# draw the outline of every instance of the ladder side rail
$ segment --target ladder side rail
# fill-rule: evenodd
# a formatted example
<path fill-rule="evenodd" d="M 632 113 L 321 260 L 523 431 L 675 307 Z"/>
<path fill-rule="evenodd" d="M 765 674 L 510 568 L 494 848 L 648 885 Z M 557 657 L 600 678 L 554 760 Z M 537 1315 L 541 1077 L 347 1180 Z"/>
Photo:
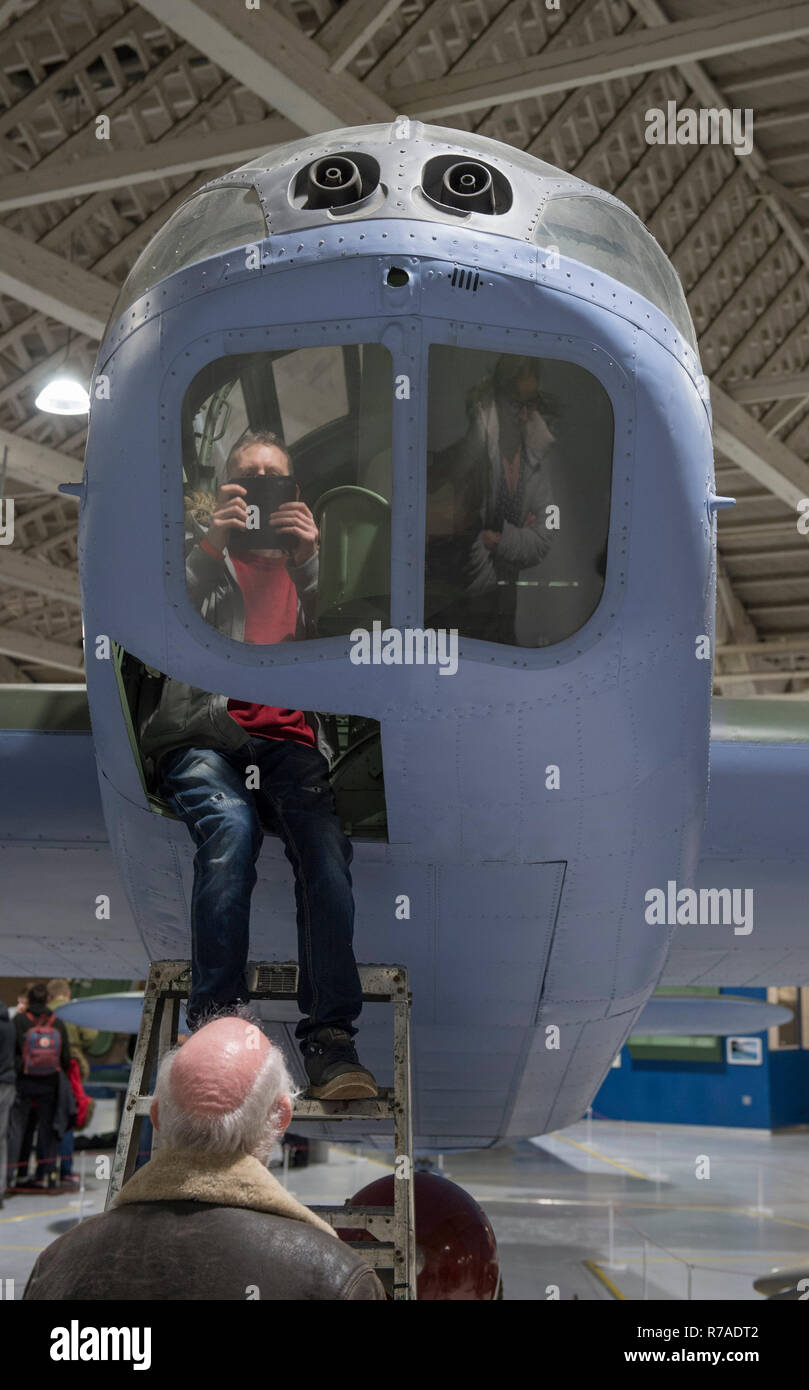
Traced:
<path fill-rule="evenodd" d="M 163 997 L 163 1008 L 161 1012 L 159 1022 L 155 1019 L 158 1031 L 156 1065 L 158 1069 L 168 1051 L 177 1044 L 179 1027 L 180 1005 L 181 1001 L 179 995 L 174 993 Z M 154 1156 L 159 1146 L 160 1140 L 159 1131 L 153 1128 L 151 1152 Z M 151 1089 L 151 1072 L 147 1072 L 148 1082 Z"/>
<path fill-rule="evenodd" d="M 160 993 L 158 982 L 150 968 L 145 994 L 140 1026 L 131 1068 L 128 1088 L 119 1130 L 104 1210 L 109 1208 L 123 1185 L 134 1173 L 138 1152 L 138 1145 L 145 1116 L 138 1112 L 137 1103 L 143 1091 L 144 1077 L 150 1078 L 157 1059 L 158 1030 L 163 1016 L 165 1000 Z"/>
<path fill-rule="evenodd" d="M 394 1086 L 396 1098 L 394 1109 L 394 1247 L 394 1299 L 416 1300 L 415 1239 L 415 1224 L 413 1181 L 413 1143 L 412 1096 L 410 1058 L 410 996 L 406 991 L 404 997 L 394 999 Z"/>

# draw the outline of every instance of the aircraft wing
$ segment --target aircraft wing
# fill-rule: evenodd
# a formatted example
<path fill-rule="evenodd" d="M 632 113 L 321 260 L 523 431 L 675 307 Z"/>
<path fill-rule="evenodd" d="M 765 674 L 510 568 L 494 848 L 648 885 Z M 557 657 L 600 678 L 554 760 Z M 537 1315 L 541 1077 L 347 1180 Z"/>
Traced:
<path fill-rule="evenodd" d="M 661 985 L 773 986 L 809 984 L 809 723 L 804 702 L 776 698 L 757 700 L 714 699 L 713 706 L 709 800 L 697 888 L 752 890 L 750 922 L 736 925 L 679 925 Z"/>
<path fill-rule="evenodd" d="M 148 956 L 129 908 L 105 829 L 85 690 L 79 687 L 7 686 L 0 693 L 0 922 L 0 972 L 17 976 L 51 974 L 138 979 L 146 973 Z M 661 985 L 771 986 L 809 984 L 809 728 L 802 702 L 783 700 L 740 701 L 714 700 L 709 805 L 697 888 L 752 890 L 752 930 L 724 924 L 678 927 Z"/>
<path fill-rule="evenodd" d="M 128 906 L 104 824 L 86 694 L 84 688 L 22 685 L 3 688 L 0 704 L 0 974 L 19 976 L 142 978 L 148 967 L 146 953 Z"/>

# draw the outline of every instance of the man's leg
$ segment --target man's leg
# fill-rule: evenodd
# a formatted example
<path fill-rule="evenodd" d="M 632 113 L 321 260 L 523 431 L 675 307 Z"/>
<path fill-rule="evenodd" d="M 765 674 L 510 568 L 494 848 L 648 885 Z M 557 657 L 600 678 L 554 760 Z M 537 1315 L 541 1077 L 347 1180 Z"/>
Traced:
<path fill-rule="evenodd" d="M 28 1160 L 31 1145 L 28 1143 L 24 1166 L 21 1162 L 21 1153 L 29 1122 L 33 1103 L 32 1099 L 26 1092 L 25 1083 L 21 1082 L 10 1116 L 7 1165 L 8 1172 L 7 1181 L 9 1186 L 20 1186 L 27 1179 Z"/>
<path fill-rule="evenodd" d="M 352 947 L 354 907 L 349 866 L 353 850 L 338 821 L 326 761 L 317 750 L 289 741 L 254 739 L 261 780 L 255 794 L 264 798 L 284 842 L 285 851 L 295 874 L 299 952 L 299 1007 L 306 1016 L 296 1027 L 310 1083 L 310 1094 L 319 1099 L 347 1099 L 372 1097 L 378 1094 L 375 1078 L 360 1064 L 352 1039 L 362 1004 L 361 987 Z"/>
<path fill-rule="evenodd" d="M 338 822 L 326 759 L 316 750 L 288 740 L 253 739 L 261 779 L 255 795 L 266 798 L 295 875 L 299 960 L 299 1008 L 305 1016 L 297 1026 L 296 1036 L 304 1040 L 309 1033 L 324 1027 L 338 1028 L 352 1035 L 357 1031 L 353 1024 L 362 1008 L 361 988 L 352 947 L 354 907 L 350 870 L 352 847 Z"/>
<path fill-rule="evenodd" d="M 60 1141 L 54 1129 L 54 1123 L 58 1100 L 58 1077 L 52 1078 L 42 1078 L 38 1084 L 37 1099 L 38 1122 L 37 1129 L 37 1154 L 38 1160 L 37 1173 L 41 1175 L 43 1183 L 57 1183 L 57 1159 Z"/>
<path fill-rule="evenodd" d="M 250 900 L 257 876 L 255 867 L 263 835 L 252 793 L 246 789 L 244 774 L 236 759 L 212 749 L 188 748 L 171 751 L 162 762 L 161 791 L 186 824 L 196 844 L 191 912 L 192 959 L 192 985 L 187 1012 L 188 1024 L 194 1028 L 205 1012 L 247 1000 L 245 972 L 248 957 Z"/>
<path fill-rule="evenodd" d="M 30 1102 L 28 1115 L 19 1148 L 18 1159 L 18 1172 L 23 1175 L 23 1180 L 26 1180 L 29 1172 L 30 1157 L 33 1149 L 38 1127 L 38 1109 L 36 1096 Z M 35 1170 L 34 1176 L 38 1177 L 39 1173 Z"/>
<path fill-rule="evenodd" d="M 73 1170 L 73 1159 L 75 1143 L 75 1134 L 73 1129 L 67 1129 L 62 1138 L 60 1146 L 60 1175 L 63 1180 L 72 1176 Z"/>

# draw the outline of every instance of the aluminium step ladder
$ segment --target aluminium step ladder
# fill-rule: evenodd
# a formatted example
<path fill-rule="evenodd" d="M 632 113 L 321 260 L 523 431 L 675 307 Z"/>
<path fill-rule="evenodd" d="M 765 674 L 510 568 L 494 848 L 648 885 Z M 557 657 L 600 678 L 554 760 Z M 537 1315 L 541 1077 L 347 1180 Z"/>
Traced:
<path fill-rule="evenodd" d="M 293 1121 L 337 1121 L 352 1120 L 392 1122 L 394 1145 L 394 1201 L 392 1207 L 314 1206 L 310 1209 L 335 1228 L 368 1231 L 375 1240 L 345 1242 L 383 1275 L 383 1282 L 396 1301 L 416 1299 L 416 1264 L 413 1183 L 413 1138 L 410 1051 L 410 998 L 406 968 L 396 965 L 359 965 L 363 1002 L 390 1002 L 394 1009 L 393 1050 L 394 1087 L 380 1088 L 377 1099 L 320 1101 L 303 1094 L 295 1101 Z M 192 964 L 188 961 L 160 961 L 150 965 L 141 1020 L 105 1203 L 107 1208 L 136 1168 L 141 1133 L 153 1099 L 148 1088 L 164 1055 L 177 1043 L 181 1002 L 189 996 Z M 250 1000 L 296 1001 L 298 985 L 298 963 L 252 962 L 248 968 L 248 991 Z M 152 1147 L 155 1151 L 160 1140 L 154 1133 Z"/>

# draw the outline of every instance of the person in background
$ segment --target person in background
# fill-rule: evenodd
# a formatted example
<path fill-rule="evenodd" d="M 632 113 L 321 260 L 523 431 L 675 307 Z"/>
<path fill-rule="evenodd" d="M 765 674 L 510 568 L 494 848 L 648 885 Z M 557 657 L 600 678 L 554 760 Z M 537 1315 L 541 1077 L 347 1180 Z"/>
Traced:
<path fill-rule="evenodd" d="M 16 1030 L 6 1005 L 0 1002 L 0 1207 L 2 1207 L 6 1188 L 7 1172 L 7 1148 L 9 1119 L 16 1092 L 15 1054 L 16 1050 Z"/>
<path fill-rule="evenodd" d="M 34 982 L 29 982 L 24 990 L 19 993 L 17 997 L 17 1004 L 9 1010 L 9 1016 L 12 1020 L 18 1012 L 24 1012 L 27 1007 L 28 993 Z"/>
<path fill-rule="evenodd" d="M 329 1225 L 301 1203 L 269 1173 L 266 1166 L 275 1141 L 285 1132 L 292 1114 L 293 1089 L 283 1055 L 253 1023 L 237 1016 L 218 1018 L 195 1031 L 184 1044 L 171 1050 L 160 1064 L 150 1114 L 161 1140 L 156 1154 L 125 1183 L 107 1212 L 86 1218 L 40 1253 L 22 1296 L 24 1300 L 138 1300 L 385 1301 L 384 1289 L 370 1265 L 341 1242 Z"/>
<path fill-rule="evenodd" d="M 70 1049 L 65 1025 L 51 1011 L 47 1002 L 47 986 L 43 983 L 36 983 L 29 987 L 26 1010 L 16 1014 L 14 1020 L 16 1036 L 15 1066 L 17 1078 L 17 1096 L 12 1110 L 8 1155 L 9 1187 L 23 1185 L 26 1175 L 21 1165 L 23 1143 L 32 1109 L 37 1111 L 37 1154 L 43 1165 L 43 1174 L 32 1186 L 55 1188 L 59 1185 L 57 1162 L 59 1142 L 54 1126 L 60 1091 L 60 1072 L 64 1073 L 68 1085 Z"/>
<path fill-rule="evenodd" d="M 71 1056 L 77 1067 L 70 1069 L 75 1074 L 71 1078 L 71 1085 L 79 1103 L 84 1095 L 82 1083 L 90 1078 L 90 1067 L 85 1051 L 98 1037 L 98 1030 L 81 1026 L 65 1020 L 64 1025 L 67 1032 Z M 60 1145 L 60 1176 L 63 1184 L 76 1186 L 78 1181 L 73 1175 L 74 1127 L 65 1127 Z M 71 1000 L 71 983 L 62 977 L 48 981 L 48 1004 L 54 1011 Z M 40 1162 L 37 1168 L 37 1178 L 45 1178 L 44 1165 Z M 81 1128 L 81 1121 L 76 1126 Z"/>
<path fill-rule="evenodd" d="M 81 1080 L 86 1081 L 90 1076 L 90 1066 L 86 1056 L 86 1050 L 98 1037 L 98 1030 L 80 1025 L 64 1020 L 72 1057 L 77 1061 Z M 52 1010 L 56 1010 L 71 1000 L 71 986 L 68 980 L 61 978 L 49 980 L 47 987 L 47 1001 Z"/>

